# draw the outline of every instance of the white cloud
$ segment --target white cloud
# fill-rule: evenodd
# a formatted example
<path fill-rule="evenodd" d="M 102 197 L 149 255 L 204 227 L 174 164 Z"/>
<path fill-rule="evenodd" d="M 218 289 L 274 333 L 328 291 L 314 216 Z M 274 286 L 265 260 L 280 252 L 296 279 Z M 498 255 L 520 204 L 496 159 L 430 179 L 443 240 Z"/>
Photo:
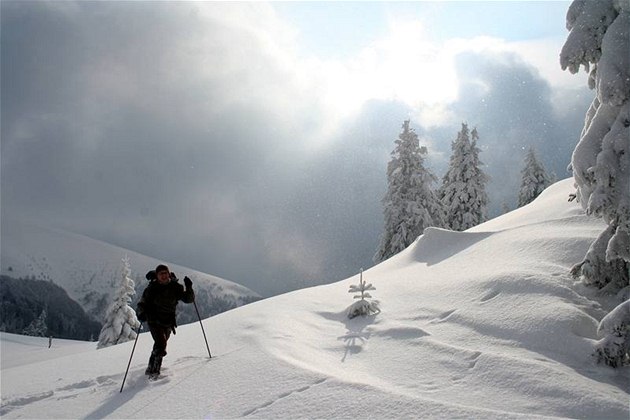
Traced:
<path fill-rule="evenodd" d="M 560 51 L 567 37 L 554 37 L 549 38 L 525 41 L 521 42 L 514 42 L 507 44 L 507 48 L 521 57 L 528 63 L 535 67 L 543 78 L 554 87 L 567 88 L 580 88 L 586 86 L 587 76 L 587 72 L 581 72 L 578 74 L 572 74 L 568 71 L 562 71 L 559 62 L 559 57 Z"/>
<path fill-rule="evenodd" d="M 181 100 L 176 118 L 188 118 L 192 124 L 199 118 L 200 104 L 205 115 L 221 115 L 227 110 L 240 107 L 264 108 L 281 130 L 299 131 L 305 114 L 314 115 L 316 122 L 301 132 L 297 146 L 307 152 L 323 147 L 333 138 L 343 123 L 355 116 L 366 102 L 373 99 L 401 101 L 414 110 L 411 117 L 426 127 L 444 125 L 457 118 L 448 112 L 448 105 L 458 100 L 459 83 L 455 69 L 455 57 L 464 52 L 513 52 L 538 69 L 541 75 L 553 85 L 580 86 L 579 78 L 562 72 L 557 64 L 560 40 L 546 40 L 509 43 L 499 39 L 487 37 L 433 41 L 422 20 L 406 18 L 389 18 L 388 34 L 363 48 L 354 56 L 343 59 L 322 59 L 301 51 L 297 42 L 299 30 L 281 19 L 267 3 L 192 3 L 188 12 L 180 12 L 178 18 L 188 20 L 189 30 L 178 29 L 177 37 L 164 40 L 165 49 L 160 49 L 159 58 L 154 58 L 156 76 L 149 75 L 149 80 L 156 80 L 157 85 L 149 85 L 131 68 L 127 73 L 115 57 L 107 57 L 108 63 L 95 65 L 89 73 L 91 91 L 97 93 L 89 97 L 114 96 L 118 99 L 141 100 L 154 109 L 166 102 L 163 112 L 168 117 L 173 92 L 189 89 L 194 101 Z M 147 38 L 140 38 L 141 45 L 126 44 L 127 52 L 118 55 L 125 62 L 142 48 Z"/>
<path fill-rule="evenodd" d="M 327 129 L 322 130 L 320 134 L 327 135 L 342 121 L 355 115 L 364 103 L 372 99 L 402 101 L 414 110 L 412 117 L 424 126 L 430 127 L 447 124 L 455 117 L 448 112 L 448 105 L 458 100 L 459 81 L 455 69 L 455 60 L 457 55 L 468 52 L 481 53 L 513 53 L 537 70 L 542 77 L 555 87 L 583 87 L 583 80 L 561 71 L 557 59 L 562 40 L 558 38 L 519 42 L 508 42 L 501 39 L 483 36 L 466 39 L 459 38 L 435 42 L 427 32 L 422 21 L 390 18 L 388 35 L 366 46 L 354 56 L 343 59 L 324 59 L 312 57 L 301 61 L 296 58 L 294 69 L 300 73 L 303 85 L 311 87 L 307 92 L 317 96 L 317 102 L 325 111 Z"/>
<path fill-rule="evenodd" d="M 320 86 L 319 91 L 325 108 L 335 110 L 335 114 L 341 117 L 349 117 L 355 114 L 365 102 L 372 99 L 389 100 L 397 100 L 419 108 L 424 105 L 438 109 L 440 104 L 454 100 L 457 92 L 457 85 L 451 57 L 442 53 L 439 46 L 429 42 L 419 21 L 391 24 L 389 35 L 368 45 L 356 55 L 345 60 L 319 60 L 312 58 L 306 67 Z"/>

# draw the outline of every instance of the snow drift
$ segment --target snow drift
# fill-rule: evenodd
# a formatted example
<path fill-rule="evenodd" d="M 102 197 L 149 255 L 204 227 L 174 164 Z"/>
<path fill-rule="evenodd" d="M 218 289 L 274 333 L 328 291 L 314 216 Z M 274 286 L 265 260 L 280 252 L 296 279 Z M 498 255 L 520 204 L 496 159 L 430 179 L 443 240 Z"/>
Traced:
<path fill-rule="evenodd" d="M 0 413 L 3 418 L 356 418 L 532 418 L 540 416 L 583 418 L 628 418 L 630 373 L 627 368 L 615 370 L 595 363 L 591 356 L 599 322 L 609 304 L 568 276 L 571 265 L 579 260 L 604 224 L 583 214 L 578 204 L 566 202 L 573 189 L 571 179 L 554 184 L 530 205 L 462 233 L 431 228 L 404 252 L 363 273 L 364 279 L 377 287 L 370 294 L 380 302 L 381 314 L 349 320 L 344 309 L 353 302 L 347 286 L 357 283 L 357 276 L 329 285 L 300 290 L 258 302 L 206 319 L 204 325 L 214 358 L 208 359 L 199 325 L 182 326 L 172 339 L 164 362 L 165 378 L 148 383 L 143 373 L 152 342 L 148 334 L 141 334 L 124 391 L 118 393 L 133 342 L 92 352 L 79 345 L 72 357 L 56 354 L 29 341 L 16 348 L 19 337 L 2 335 L 2 402 Z M 40 355 L 27 360 L 22 356 L 28 349 Z"/>

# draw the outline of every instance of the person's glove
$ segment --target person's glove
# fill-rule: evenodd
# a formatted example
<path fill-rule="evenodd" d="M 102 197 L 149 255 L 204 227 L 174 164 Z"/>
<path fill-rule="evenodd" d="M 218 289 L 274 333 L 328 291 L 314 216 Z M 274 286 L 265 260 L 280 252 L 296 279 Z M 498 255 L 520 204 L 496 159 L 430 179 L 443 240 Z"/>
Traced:
<path fill-rule="evenodd" d="M 186 287 L 186 289 L 191 289 L 192 287 L 192 282 L 190 278 L 186 276 L 184 279 L 184 283 Z"/>
<path fill-rule="evenodd" d="M 145 313 L 143 312 L 139 312 L 141 313 L 137 313 L 137 317 L 138 321 L 142 322 L 146 322 L 147 321 L 147 317 Z"/>
<path fill-rule="evenodd" d="M 156 279 L 157 277 L 156 272 L 154 270 L 150 270 L 152 271 L 147 272 L 146 276 L 145 276 L 147 280 L 151 281 Z"/>

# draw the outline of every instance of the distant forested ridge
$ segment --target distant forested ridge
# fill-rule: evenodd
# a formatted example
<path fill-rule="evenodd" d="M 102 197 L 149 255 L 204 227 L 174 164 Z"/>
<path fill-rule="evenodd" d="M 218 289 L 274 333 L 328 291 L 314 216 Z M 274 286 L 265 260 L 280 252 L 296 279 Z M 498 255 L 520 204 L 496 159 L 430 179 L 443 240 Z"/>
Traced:
<path fill-rule="evenodd" d="M 2 275 L 0 279 L 0 330 L 5 332 L 22 334 L 44 311 L 46 330 L 42 335 L 60 338 L 92 341 L 97 338 L 101 328 L 100 324 L 89 317 L 77 302 L 70 298 L 64 289 L 49 281 L 26 278 L 17 279 Z"/>

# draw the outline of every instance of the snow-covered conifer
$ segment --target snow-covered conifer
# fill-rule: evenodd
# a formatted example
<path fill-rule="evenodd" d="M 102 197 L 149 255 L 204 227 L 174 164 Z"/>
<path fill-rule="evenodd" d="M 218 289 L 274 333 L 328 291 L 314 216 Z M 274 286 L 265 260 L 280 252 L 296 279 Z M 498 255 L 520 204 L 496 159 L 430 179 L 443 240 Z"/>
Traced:
<path fill-rule="evenodd" d="M 571 73 L 577 73 L 582 65 L 589 72 L 589 87 L 595 90 L 595 98 L 586 114 L 585 123 L 578 143 L 572 155 L 571 166 L 577 190 L 576 196 L 587 213 L 601 217 L 608 225 L 590 247 L 583 261 L 572 268 L 574 276 L 581 276 L 585 283 L 594 285 L 612 292 L 628 287 L 630 283 L 630 39 L 627 32 L 630 25 L 630 3 L 626 0 L 604 0 L 594 1 L 574 0 L 567 13 L 567 28 L 570 32 L 561 52 L 560 59 L 563 70 L 568 68 Z M 628 349 L 630 345 L 630 335 L 628 331 L 628 302 L 626 301 L 602 320 L 601 330 L 608 335 L 597 344 L 596 350 L 599 360 L 616 367 L 628 362 Z"/>
<path fill-rule="evenodd" d="M 518 206 L 521 207 L 531 202 L 541 194 L 550 184 L 550 180 L 546 173 L 545 169 L 542 163 L 538 161 L 533 147 L 530 147 L 525 158 L 524 166 L 520 173 L 522 177 L 518 200 Z"/>
<path fill-rule="evenodd" d="M 424 157 L 427 153 L 426 147 L 420 147 L 418 137 L 410 126 L 410 121 L 406 120 L 403 124 L 401 133 L 395 142 L 396 146 L 392 154 L 392 159 L 388 164 L 387 172 L 388 184 L 388 190 L 382 201 L 384 208 L 384 229 L 379 247 L 373 259 L 377 263 L 387 259 L 408 247 L 428 226 L 443 226 L 442 210 L 436 194 L 430 186 L 438 179 L 424 165 Z"/>
<path fill-rule="evenodd" d="M 101 348 L 133 340 L 136 338 L 136 330 L 140 325 L 135 313 L 134 309 L 129 306 L 132 297 L 135 293 L 134 286 L 134 282 L 131 278 L 130 262 L 127 256 L 123 260 L 121 281 L 113 302 L 109 308 L 106 316 L 105 321 L 100 333 L 97 348 Z"/>
<path fill-rule="evenodd" d="M 352 298 L 359 300 L 352 304 L 347 310 L 347 316 L 351 319 L 357 316 L 366 316 L 372 314 L 380 313 L 378 301 L 369 301 L 373 297 L 367 292 L 376 289 L 371 283 L 367 284 L 363 279 L 363 270 L 361 270 L 359 285 L 351 285 L 349 288 L 349 293 L 359 293 Z"/>
<path fill-rule="evenodd" d="M 487 220 L 487 210 L 489 199 L 486 190 L 486 185 L 489 179 L 489 178 L 481 168 L 483 164 L 479 157 L 481 150 L 477 145 L 479 138 L 478 132 L 476 128 L 473 128 L 471 135 L 472 142 L 471 143 L 472 182 L 471 188 L 473 193 L 471 202 L 470 221 L 473 226 L 481 223 Z"/>
<path fill-rule="evenodd" d="M 23 334 L 25 335 L 41 337 L 45 337 L 48 331 L 47 322 L 47 312 L 45 307 L 41 312 L 39 316 L 35 319 L 23 330 Z"/>
<path fill-rule="evenodd" d="M 572 155 L 571 166 L 577 189 L 577 198 L 587 213 L 601 217 L 608 225 L 589 249 L 585 259 L 574 267 L 572 272 L 583 278 L 586 283 L 604 287 L 613 292 L 629 285 L 630 251 L 630 50 L 628 31 L 630 24 L 630 2 L 618 0 L 606 0 L 592 1 L 576 0 L 570 6 L 567 15 L 567 28 L 570 32 L 561 52 L 560 59 L 562 68 L 576 74 L 582 65 L 589 73 L 589 87 L 595 90 L 595 97 L 586 115 L 585 124 L 578 143 Z"/>
<path fill-rule="evenodd" d="M 467 124 L 462 123 L 462 128 L 452 146 L 452 151 L 448 169 L 442 180 L 442 185 L 438 193 L 445 215 L 445 226 L 453 230 L 462 231 L 486 221 L 486 210 L 489 202 L 485 187 L 489 177 L 481 170 L 482 163 L 479 158 L 480 149 L 477 147 L 478 133 L 474 128 L 470 134 Z"/>
<path fill-rule="evenodd" d="M 613 367 L 617 367 L 630 364 L 630 300 L 626 300 L 603 318 L 598 327 L 598 334 L 603 337 L 595 346 L 595 354 L 599 362 L 602 362 Z"/>

